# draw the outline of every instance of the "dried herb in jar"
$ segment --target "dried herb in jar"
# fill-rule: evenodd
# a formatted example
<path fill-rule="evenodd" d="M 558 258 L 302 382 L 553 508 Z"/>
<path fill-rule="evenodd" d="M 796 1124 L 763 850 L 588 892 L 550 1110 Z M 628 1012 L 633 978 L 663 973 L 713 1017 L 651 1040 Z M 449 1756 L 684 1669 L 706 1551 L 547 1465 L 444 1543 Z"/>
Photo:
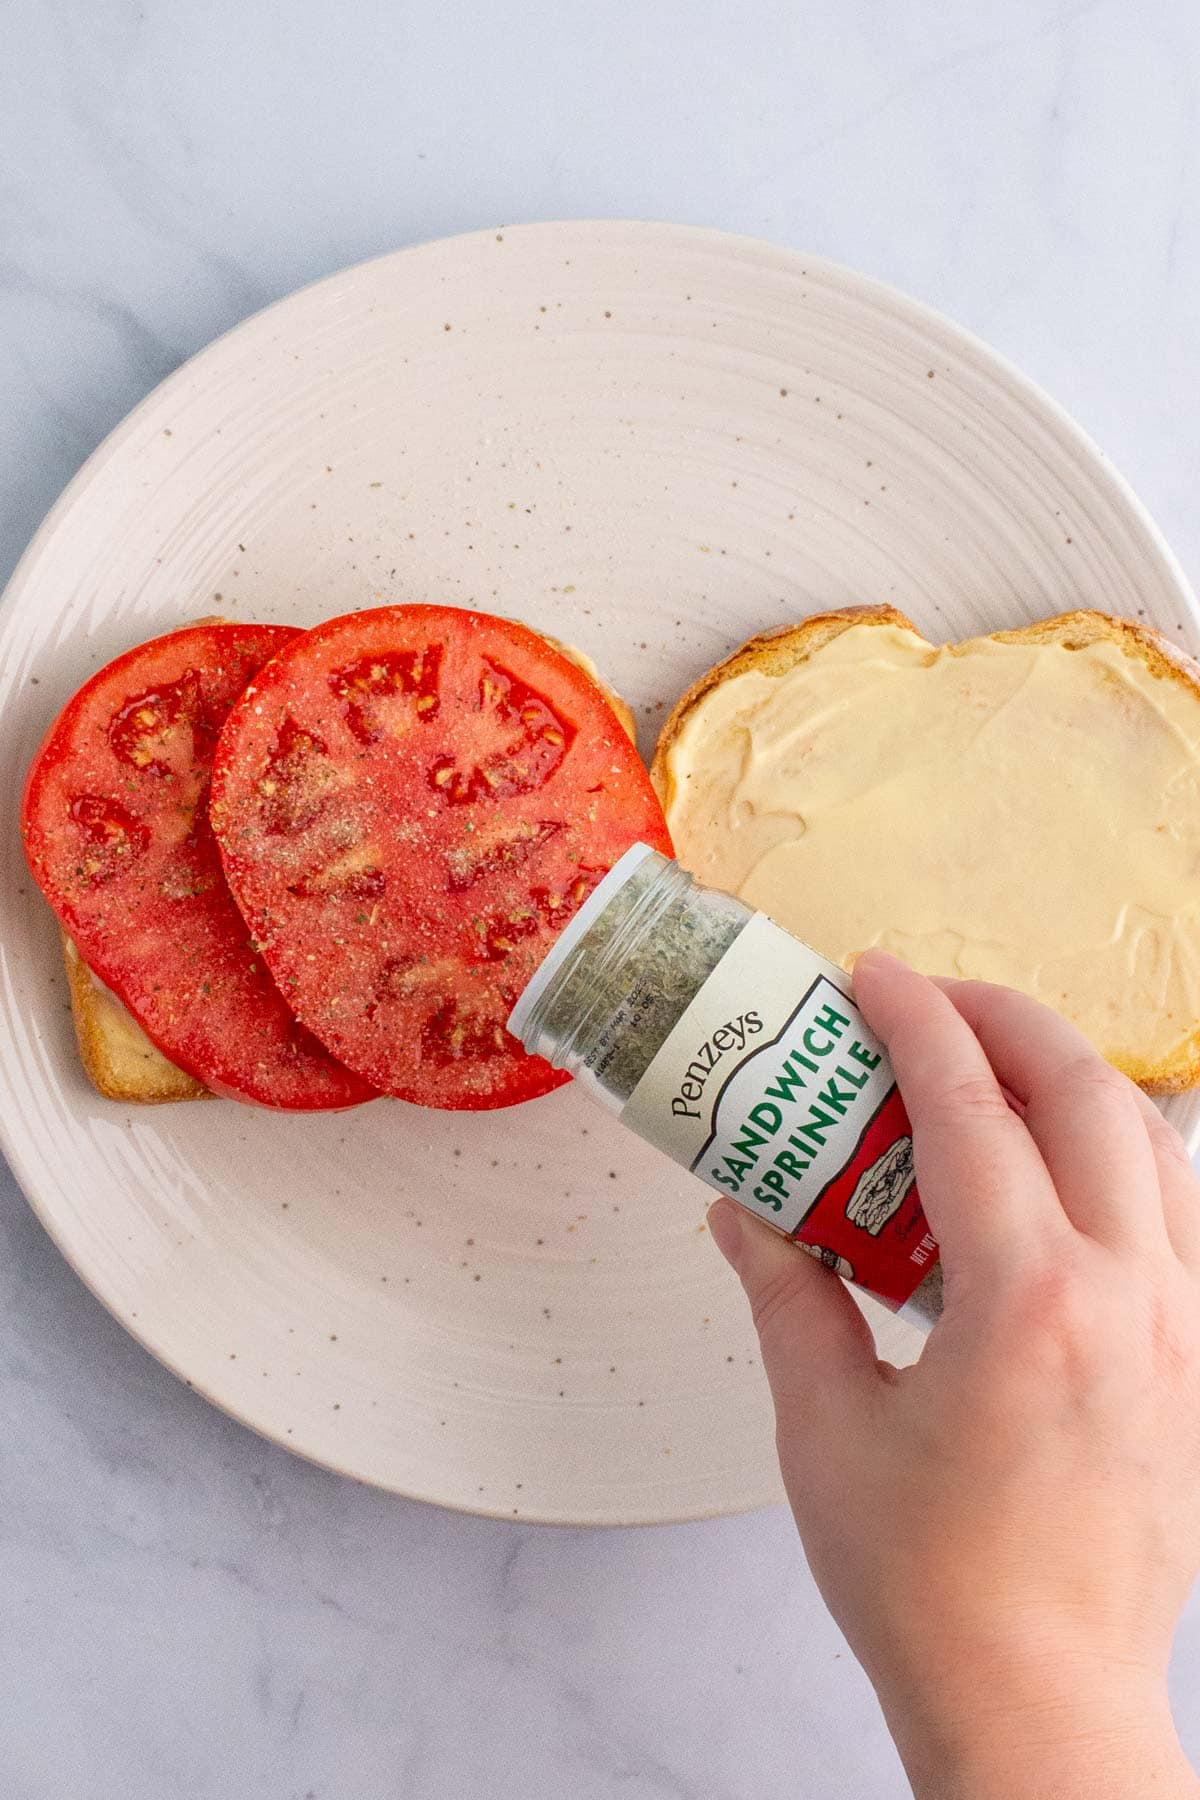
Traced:
<path fill-rule="evenodd" d="M 519 1000 L 509 1025 L 527 1048 L 566 1070 L 631 1128 L 845 1276 L 928 1325 L 941 1305 L 936 1249 L 914 1183 L 910 1125 L 884 1052 L 857 1010 L 845 973 L 733 896 L 700 886 L 673 861 L 637 845 L 603 880 L 561 936 Z"/>

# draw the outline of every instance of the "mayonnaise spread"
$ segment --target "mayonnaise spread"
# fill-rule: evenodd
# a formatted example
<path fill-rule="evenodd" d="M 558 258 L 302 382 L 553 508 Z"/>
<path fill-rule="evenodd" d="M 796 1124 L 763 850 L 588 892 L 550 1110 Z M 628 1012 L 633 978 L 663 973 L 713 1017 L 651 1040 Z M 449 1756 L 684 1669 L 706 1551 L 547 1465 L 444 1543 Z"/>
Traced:
<path fill-rule="evenodd" d="M 666 758 L 668 820 L 680 862 L 704 882 L 729 889 L 844 967 L 869 945 L 892 950 L 920 969 L 1015 985 L 1071 1017 L 1109 1060 L 1138 1072 L 1169 1059 L 1200 1025 L 1200 699 L 1193 689 L 1106 640 L 1079 648 L 988 639 L 938 649 L 899 625 L 856 625 L 781 676 L 750 670 L 719 682 L 688 714 Z"/>

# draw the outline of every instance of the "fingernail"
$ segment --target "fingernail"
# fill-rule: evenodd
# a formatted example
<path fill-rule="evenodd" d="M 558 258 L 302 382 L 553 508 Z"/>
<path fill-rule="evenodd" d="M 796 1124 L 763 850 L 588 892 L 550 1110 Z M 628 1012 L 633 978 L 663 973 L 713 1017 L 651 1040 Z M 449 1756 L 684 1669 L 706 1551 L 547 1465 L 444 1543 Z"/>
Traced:
<path fill-rule="evenodd" d="M 858 953 L 853 957 L 852 969 L 855 973 L 865 963 L 869 966 L 884 968 L 906 967 L 902 960 L 893 954 L 878 947 L 871 947 Z"/>
<path fill-rule="evenodd" d="M 879 948 L 873 947 L 859 953 L 854 959 L 850 971 L 855 991 L 864 973 L 870 983 L 876 975 L 886 980 L 897 972 L 908 969 L 902 960 Z"/>
<path fill-rule="evenodd" d="M 718 1249 L 734 1269 L 738 1268 L 743 1238 L 742 1220 L 740 1210 L 732 1201 L 722 1198 L 714 1203 L 707 1213 L 707 1222 L 710 1233 Z"/>

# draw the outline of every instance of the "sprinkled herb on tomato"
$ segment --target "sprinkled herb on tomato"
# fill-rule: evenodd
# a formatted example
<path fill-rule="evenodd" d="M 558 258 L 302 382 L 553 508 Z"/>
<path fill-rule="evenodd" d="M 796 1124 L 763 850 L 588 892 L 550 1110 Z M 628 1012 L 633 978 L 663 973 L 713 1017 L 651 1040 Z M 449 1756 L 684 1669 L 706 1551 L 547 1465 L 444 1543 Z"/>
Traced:
<path fill-rule="evenodd" d="M 31 871 L 86 963 L 111 988 L 165 1056 L 217 1093 L 277 1108 L 309 1110 L 350 1105 L 372 1097 L 370 1086 L 339 1063 L 294 1017 L 259 954 L 227 886 L 207 815 L 212 753 L 229 708 L 265 661 L 301 634 L 286 628 L 216 624 L 188 628 L 153 640 L 109 663 L 77 692 L 50 729 L 29 771 L 23 804 L 22 830 Z"/>
<path fill-rule="evenodd" d="M 505 1028 L 514 1001 L 562 926 L 624 850 L 637 839 L 670 851 L 665 822 L 636 750 L 594 683 L 565 656 L 520 624 L 454 608 L 399 605 L 336 618 L 294 640 L 259 675 L 230 713 L 214 762 L 212 816 L 228 879 L 269 967 L 304 1021 L 336 1055 L 378 1088 L 422 1105 L 473 1110 L 507 1105 L 545 1093 L 566 1078 L 527 1053 Z"/>

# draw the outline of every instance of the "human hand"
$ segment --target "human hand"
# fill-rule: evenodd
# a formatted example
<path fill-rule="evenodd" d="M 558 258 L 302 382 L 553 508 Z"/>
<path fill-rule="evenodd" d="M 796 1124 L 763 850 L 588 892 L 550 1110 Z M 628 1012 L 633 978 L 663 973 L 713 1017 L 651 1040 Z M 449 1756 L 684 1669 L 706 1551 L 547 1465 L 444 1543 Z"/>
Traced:
<path fill-rule="evenodd" d="M 740 1275 L 752 1305 L 774 1398 L 782 1473 L 812 1570 L 830 1608 L 873 1682 L 917 1794 L 970 1800 L 1200 1794 L 1171 1726 L 1165 1678 L 1174 1627 L 1200 1564 L 1200 1189 L 1179 1139 L 1140 1090 L 1102 1061 L 1073 1026 L 1022 995 L 979 983 L 931 982 L 875 951 L 855 965 L 855 997 L 890 1054 L 912 1122 L 918 1188 L 945 1270 L 945 1310 L 916 1365 L 899 1371 L 877 1361 L 868 1326 L 843 1283 L 731 1202 L 719 1200 L 709 1214 L 712 1235 Z"/>

